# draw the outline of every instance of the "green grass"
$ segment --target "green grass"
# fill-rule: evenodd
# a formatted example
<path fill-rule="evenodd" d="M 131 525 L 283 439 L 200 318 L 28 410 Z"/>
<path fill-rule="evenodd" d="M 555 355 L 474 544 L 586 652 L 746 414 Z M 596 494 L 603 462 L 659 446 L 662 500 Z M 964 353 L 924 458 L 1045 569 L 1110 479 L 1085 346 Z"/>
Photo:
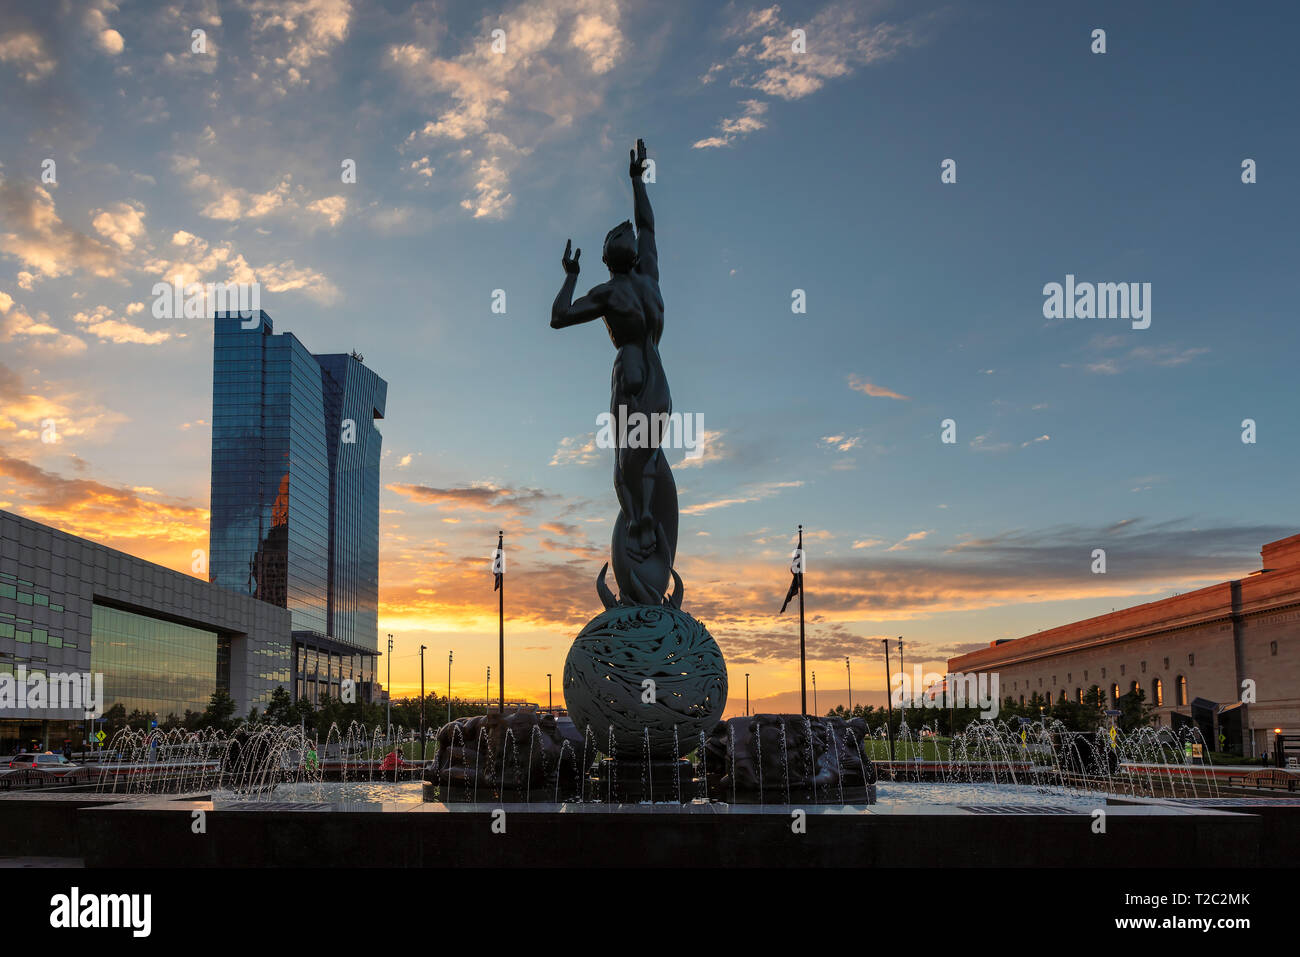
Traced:
<path fill-rule="evenodd" d="M 922 741 L 894 742 L 894 760 L 909 761 L 919 757 L 923 760 L 946 760 L 949 756 L 949 741 L 945 738 L 929 738 Z M 888 740 L 872 738 L 863 744 L 863 753 L 870 759 L 876 761 L 888 761 L 890 757 L 890 749 Z"/>

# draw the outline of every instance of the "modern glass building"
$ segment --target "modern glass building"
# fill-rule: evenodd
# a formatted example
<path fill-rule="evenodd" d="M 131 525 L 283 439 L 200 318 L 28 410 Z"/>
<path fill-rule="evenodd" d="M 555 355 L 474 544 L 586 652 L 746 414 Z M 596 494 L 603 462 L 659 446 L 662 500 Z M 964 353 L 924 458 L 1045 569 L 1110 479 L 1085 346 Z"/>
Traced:
<path fill-rule="evenodd" d="M 184 718 L 186 711 L 203 712 L 215 691 L 231 692 L 231 638 L 214 630 L 199 628 L 113 607 L 96 604 L 92 610 L 90 672 L 105 674 L 105 708 L 121 704 L 127 713 L 138 711 L 155 714 L 160 721 L 171 715 Z"/>
<path fill-rule="evenodd" d="M 169 716 L 204 711 L 217 689 L 230 695 L 240 716 L 254 707 L 264 711 L 276 687 L 294 688 L 292 617 L 288 610 L 80 538 L 0 509 L 0 674 L 11 684 L 17 676 L 41 677 L 51 685 L 72 675 L 103 674 L 102 713 L 93 717 L 65 700 L 23 705 L 0 696 L 0 755 L 37 744 L 43 749 L 69 739 L 77 749 L 97 729 L 112 728 L 115 710 L 125 719 L 139 713 L 165 724 Z M 358 699 L 375 694 L 372 686 L 358 687 Z"/>
<path fill-rule="evenodd" d="M 384 415 L 387 385 L 354 354 L 313 355 L 293 334 L 274 334 L 271 317 L 261 311 L 245 320 L 235 313 L 216 314 L 214 344 L 210 573 L 212 582 L 290 610 L 294 631 L 337 640 L 349 648 L 377 649 L 379 471 L 382 437 L 374 423 Z"/>

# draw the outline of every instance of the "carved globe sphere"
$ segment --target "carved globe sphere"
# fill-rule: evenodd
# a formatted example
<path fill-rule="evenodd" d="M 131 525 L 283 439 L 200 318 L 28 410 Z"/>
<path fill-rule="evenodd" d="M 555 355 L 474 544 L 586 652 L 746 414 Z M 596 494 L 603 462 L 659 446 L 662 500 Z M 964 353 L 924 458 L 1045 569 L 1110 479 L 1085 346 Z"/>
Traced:
<path fill-rule="evenodd" d="M 659 761 L 687 755 L 699 745 L 700 733 L 710 731 L 721 718 L 727 695 L 727 676 L 722 653 L 704 625 L 686 613 L 668 606 L 615 606 L 598 615 L 582 629 L 569 650 L 563 674 L 563 692 L 570 715 L 579 731 L 592 730 L 594 743 L 604 751 L 611 729 L 619 762 L 641 759 L 648 738 L 651 755 Z"/>

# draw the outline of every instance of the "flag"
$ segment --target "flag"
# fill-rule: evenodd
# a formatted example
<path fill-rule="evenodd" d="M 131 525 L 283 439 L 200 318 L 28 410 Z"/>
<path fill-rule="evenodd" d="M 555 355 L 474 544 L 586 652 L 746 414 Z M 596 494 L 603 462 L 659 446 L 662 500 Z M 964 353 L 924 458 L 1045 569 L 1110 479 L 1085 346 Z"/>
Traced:
<path fill-rule="evenodd" d="M 499 536 L 497 548 L 493 554 L 492 569 L 494 576 L 494 591 L 501 589 L 503 582 L 503 576 L 505 572 L 505 561 L 502 538 L 503 533 L 499 531 Z"/>
<path fill-rule="evenodd" d="M 790 567 L 792 574 L 792 580 L 780 612 L 784 613 L 791 600 L 797 595 L 801 594 L 803 589 L 804 555 L 802 540 L 802 526 L 800 526 L 799 535 L 799 543 L 792 554 Z"/>

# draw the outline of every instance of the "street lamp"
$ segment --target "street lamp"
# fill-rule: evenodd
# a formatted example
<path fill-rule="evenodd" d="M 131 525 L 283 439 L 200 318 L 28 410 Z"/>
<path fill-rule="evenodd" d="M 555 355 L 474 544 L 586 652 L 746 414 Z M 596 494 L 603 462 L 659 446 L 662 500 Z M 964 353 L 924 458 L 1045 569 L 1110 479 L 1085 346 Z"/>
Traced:
<path fill-rule="evenodd" d="M 391 710 L 391 663 L 394 646 L 394 641 L 392 633 L 388 634 L 387 688 L 388 693 L 387 714 L 387 718 L 388 738 L 391 739 L 392 733 Z"/>
<path fill-rule="evenodd" d="M 849 657 L 845 656 L 845 660 L 848 685 L 849 716 L 852 717 L 853 712 L 852 697 L 851 674 L 851 666 Z"/>
<path fill-rule="evenodd" d="M 425 708 L 426 704 L 425 691 L 424 652 L 428 646 L 420 645 L 421 690 L 420 715 L 421 761 L 425 761 L 425 729 L 426 725 L 425 716 Z"/>
<path fill-rule="evenodd" d="M 451 712 L 451 702 L 452 698 L 451 685 L 451 671 L 454 652 L 449 650 L 448 663 L 448 695 L 447 710 L 448 716 L 447 721 L 449 725 L 452 719 Z"/>
<path fill-rule="evenodd" d="M 903 640 L 902 636 L 898 636 L 898 648 L 900 667 L 900 695 L 902 691 L 906 680 L 903 653 Z M 901 696 L 900 707 L 901 714 L 900 721 L 900 730 L 907 726 L 907 699 L 910 695 Z M 916 689 L 912 689 L 913 693 Z"/>
<path fill-rule="evenodd" d="M 552 684 L 552 674 L 547 672 L 548 684 L 548 713 L 553 713 Z"/>
<path fill-rule="evenodd" d="M 749 683 L 749 673 L 745 673 L 746 685 L 746 716 L 748 716 L 750 712 Z"/>
<path fill-rule="evenodd" d="M 817 688 L 815 670 L 812 673 L 812 679 L 814 694 L 814 710 L 815 714 L 819 715 L 819 710 L 817 704 Z"/>
<path fill-rule="evenodd" d="M 489 664 L 486 670 L 485 697 L 485 715 L 490 712 L 490 676 L 491 670 Z"/>

